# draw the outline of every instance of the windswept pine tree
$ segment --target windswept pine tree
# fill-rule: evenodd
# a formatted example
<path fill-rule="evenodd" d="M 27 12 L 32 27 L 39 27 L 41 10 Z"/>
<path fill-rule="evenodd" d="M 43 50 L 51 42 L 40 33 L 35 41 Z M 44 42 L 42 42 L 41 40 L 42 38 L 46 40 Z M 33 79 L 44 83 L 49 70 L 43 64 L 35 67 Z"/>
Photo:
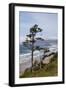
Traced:
<path fill-rule="evenodd" d="M 37 33 L 42 32 L 42 29 L 37 26 L 39 25 L 35 24 L 34 26 L 30 28 L 30 32 L 27 36 L 26 34 L 27 37 L 26 42 L 27 45 L 26 46 L 29 44 L 31 45 L 32 57 L 31 61 L 32 63 L 31 73 L 33 70 L 33 53 L 36 48 L 34 45 L 34 44 L 36 41 L 35 37 Z"/>

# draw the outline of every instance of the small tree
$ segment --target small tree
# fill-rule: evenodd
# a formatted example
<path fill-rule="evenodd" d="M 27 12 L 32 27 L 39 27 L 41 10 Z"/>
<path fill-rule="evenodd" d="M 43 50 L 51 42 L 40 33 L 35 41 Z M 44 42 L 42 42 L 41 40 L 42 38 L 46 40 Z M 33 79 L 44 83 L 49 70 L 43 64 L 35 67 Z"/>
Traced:
<path fill-rule="evenodd" d="M 33 53 L 35 48 L 34 45 L 35 41 L 36 43 L 35 37 L 37 33 L 42 31 L 42 29 L 37 26 L 39 25 L 35 24 L 31 29 L 30 27 L 30 34 L 29 35 L 25 35 L 30 39 L 28 40 L 27 38 L 27 42 L 31 44 L 32 57 L 31 62 L 32 62 L 32 66 L 31 70 L 32 72 L 33 64 Z"/>

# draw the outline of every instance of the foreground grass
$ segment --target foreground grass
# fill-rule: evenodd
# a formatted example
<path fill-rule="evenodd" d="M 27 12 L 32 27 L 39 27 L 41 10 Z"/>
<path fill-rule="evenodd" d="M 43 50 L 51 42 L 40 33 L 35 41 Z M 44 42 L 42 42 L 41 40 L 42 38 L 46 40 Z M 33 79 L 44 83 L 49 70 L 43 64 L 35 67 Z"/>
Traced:
<path fill-rule="evenodd" d="M 57 76 L 58 74 L 58 61 L 57 63 L 58 59 L 57 61 L 57 55 L 53 55 L 55 56 L 51 59 L 50 63 L 45 65 L 46 64 L 42 64 L 42 68 L 37 70 L 33 70 L 32 74 L 30 70 L 31 69 L 27 69 L 24 74 L 20 76 L 20 78 L 24 78 L 27 77 L 25 78 L 30 77 L 44 77 L 53 76 Z M 39 66 L 38 65 L 38 67 L 39 67 Z"/>

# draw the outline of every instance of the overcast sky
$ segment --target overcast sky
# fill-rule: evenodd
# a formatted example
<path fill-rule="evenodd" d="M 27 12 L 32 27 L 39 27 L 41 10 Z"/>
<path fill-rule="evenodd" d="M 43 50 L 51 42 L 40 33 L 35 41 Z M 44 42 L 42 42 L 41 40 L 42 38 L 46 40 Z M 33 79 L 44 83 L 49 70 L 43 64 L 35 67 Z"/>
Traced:
<path fill-rule="evenodd" d="M 44 13 L 40 12 L 42 13 L 38 12 L 40 13 L 34 12 L 26 12 L 20 11 L 19 14 L 19 26 L 20 38 L 20 42 L 21 42 L 25 40 L 27 34 L 29 34 L 30 29 L 33 25 L 37 24 L 39 27 L 43 29 L 44 30 L 36 35 L 38 37 L 39 36 L 45 39 L 57 39 L 58 35 L 57 31 L 58 33 L 58 17 L 57 13 L 46 13 L 42 12 Z"/>

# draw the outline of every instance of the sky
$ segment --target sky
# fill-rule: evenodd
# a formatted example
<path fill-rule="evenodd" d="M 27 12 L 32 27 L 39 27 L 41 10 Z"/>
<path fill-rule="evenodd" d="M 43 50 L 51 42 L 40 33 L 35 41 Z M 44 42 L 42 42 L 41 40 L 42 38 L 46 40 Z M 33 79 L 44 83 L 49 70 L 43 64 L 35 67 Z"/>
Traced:
<path fill-rule="evenodd" d="M 20 39 L 20 43 L 24 41 L 26 38 L 26 34 L 27 36 L 30 32 L 30 28 L 36 24 L 38 25 L 38 28 L 39 26 L 42 30 L 43 28 L 42 32 L 38 33 L 36 36 L 36 37 L 40 37 L 39 36 L 44 39 L 57 39 L 58 37 L 58 14 L 56 13 L 52 13 L 38 12 L 28 12 L 20 11 L 19 14 L 19 30 L 20 36 L 19 34 Z"/>

